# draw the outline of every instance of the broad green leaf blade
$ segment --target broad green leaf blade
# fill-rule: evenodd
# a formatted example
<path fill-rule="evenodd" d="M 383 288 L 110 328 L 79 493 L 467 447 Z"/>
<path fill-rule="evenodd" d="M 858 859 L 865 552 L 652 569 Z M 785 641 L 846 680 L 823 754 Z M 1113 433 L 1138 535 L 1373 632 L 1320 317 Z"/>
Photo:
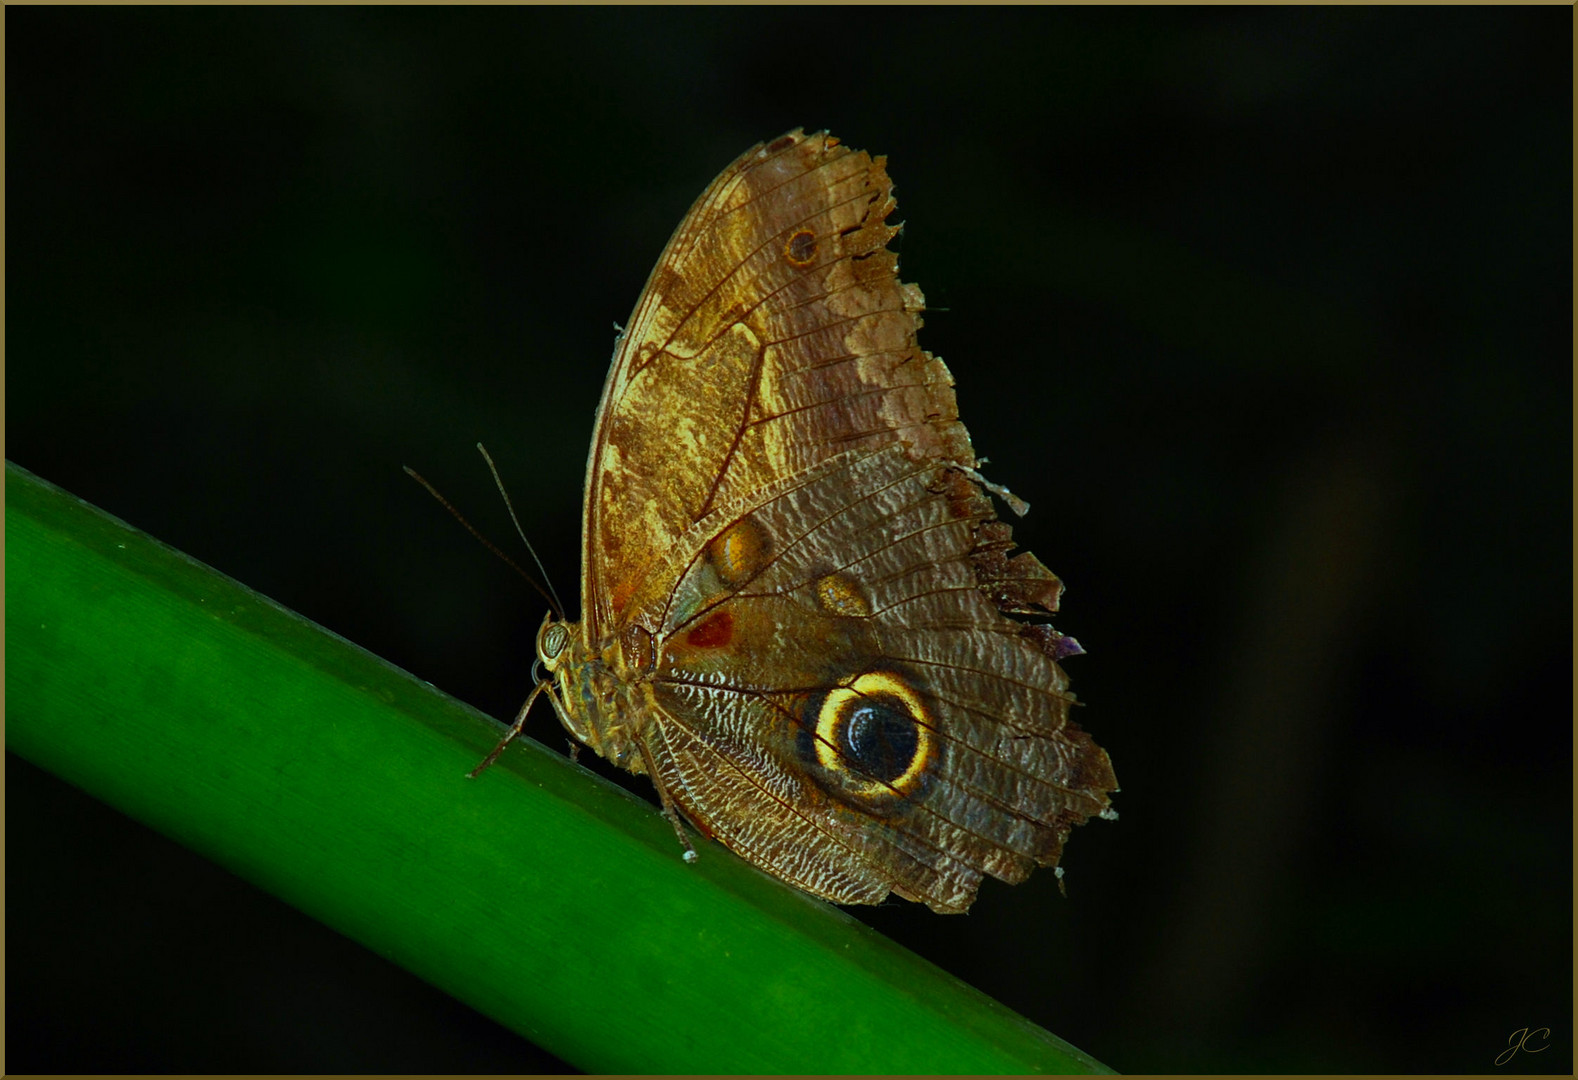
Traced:
<path fill-rule="evenodd" d="M 475 782 L 463 778 L 498 737 L 497 723 L 225 577 L 7 462 L 6 487 L 7 747 L 236 872 L 590 1072 L 915 1073 L 1100 1072 L 1101 1064 L 830 906 L 791 890 L 708 843 L 698 864 L 684 864 L 670 828 L 654 808 L 526 739 Z"/>

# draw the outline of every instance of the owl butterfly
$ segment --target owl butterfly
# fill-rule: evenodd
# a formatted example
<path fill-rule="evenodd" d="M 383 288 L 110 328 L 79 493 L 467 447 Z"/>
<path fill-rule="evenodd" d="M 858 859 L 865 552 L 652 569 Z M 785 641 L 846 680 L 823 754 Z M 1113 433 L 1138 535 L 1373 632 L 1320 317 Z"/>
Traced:
<path fill-rule="evenodd" d="M 1116 782 L 1107 755 L 1068 717 L 1073 699 L 1057 660 L 1081 649 L 1045 624 L 1008 617 L 1054 613 L 1062 585 L 1031 553 L 1011 554 L 1010 527 L 996 519 L 956 405 L 949 368 L 916 345 L 923 293 L 897 279 L 891 187 L 884 160 L 799 129 L 739 156 L 701 195 L 668 242 L 619 341 L 596 418 L 585 483 L 581 623 L 545 618 L 536 645 L 546 690 L 568 732 L 618 766 L 650 777 L 688 850 L 679 815 L 759 867 L 808 892 L 841 903 L 879 903 L 891 892 L 950 914 L 969 908 L 984 874 L 1018 883 L 1037 865 L 1055 865 L 1071 827 L 1108 810 Z M 1025 504 L 988 484 L 1021 514 Z"/>

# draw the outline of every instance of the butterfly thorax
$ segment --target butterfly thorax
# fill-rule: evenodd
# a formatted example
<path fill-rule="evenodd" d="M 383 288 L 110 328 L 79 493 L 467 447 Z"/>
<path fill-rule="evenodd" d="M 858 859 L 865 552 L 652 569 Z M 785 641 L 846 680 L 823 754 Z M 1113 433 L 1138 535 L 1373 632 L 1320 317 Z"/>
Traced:
<path fill-rule="evenodd" d="M 640 718 L 650 715 L 650 688 L 629 665 L 627 652 L 616 639 L 587 644 L 581 624 L 555 620 L 550 616 L 544 620 L 537 639 L 538 658 L 553 680 L 555 708 L 568 733 L 603 757 L 626 770 L 642 774 L 646 771 L 639 744 Z"/>

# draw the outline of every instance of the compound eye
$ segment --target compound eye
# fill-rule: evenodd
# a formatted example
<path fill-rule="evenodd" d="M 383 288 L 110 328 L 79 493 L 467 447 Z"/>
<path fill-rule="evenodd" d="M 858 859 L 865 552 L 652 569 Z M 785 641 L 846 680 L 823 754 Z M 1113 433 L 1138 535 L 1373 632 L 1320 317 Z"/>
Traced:
<path fill-rule="evenodd" d="M 539 635 L 538 652 L 541 659 L 551 665 L 560 655 L 569 643 L 569 632 L 562 623 L 548 622 Z"/>

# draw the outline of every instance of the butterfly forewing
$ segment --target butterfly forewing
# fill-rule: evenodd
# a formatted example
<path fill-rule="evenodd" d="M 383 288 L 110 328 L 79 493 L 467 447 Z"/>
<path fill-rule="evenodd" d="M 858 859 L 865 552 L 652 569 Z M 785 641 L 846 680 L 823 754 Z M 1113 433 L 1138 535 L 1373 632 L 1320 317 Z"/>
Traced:
<path fill-rule="evenodd" d="M 884 246 L 897 230 L 885 221 L 894 206 L 884 164 L 823 134 L 804 137 L 795 133 L 741 155 L 693 206 L 657 265 L 619 348 L 602 403 L 587 474 L 584 585 L 593 636 L 618 623 L 647 566 L 697 520 L 733 497 L 858 446 L 905 439 L 920 453 L 942 452 L 971 465 L 968 437 L 958 423 L 948 370 L 915 344 L 921 293 L 896 281 L 896 258 Z"/>

